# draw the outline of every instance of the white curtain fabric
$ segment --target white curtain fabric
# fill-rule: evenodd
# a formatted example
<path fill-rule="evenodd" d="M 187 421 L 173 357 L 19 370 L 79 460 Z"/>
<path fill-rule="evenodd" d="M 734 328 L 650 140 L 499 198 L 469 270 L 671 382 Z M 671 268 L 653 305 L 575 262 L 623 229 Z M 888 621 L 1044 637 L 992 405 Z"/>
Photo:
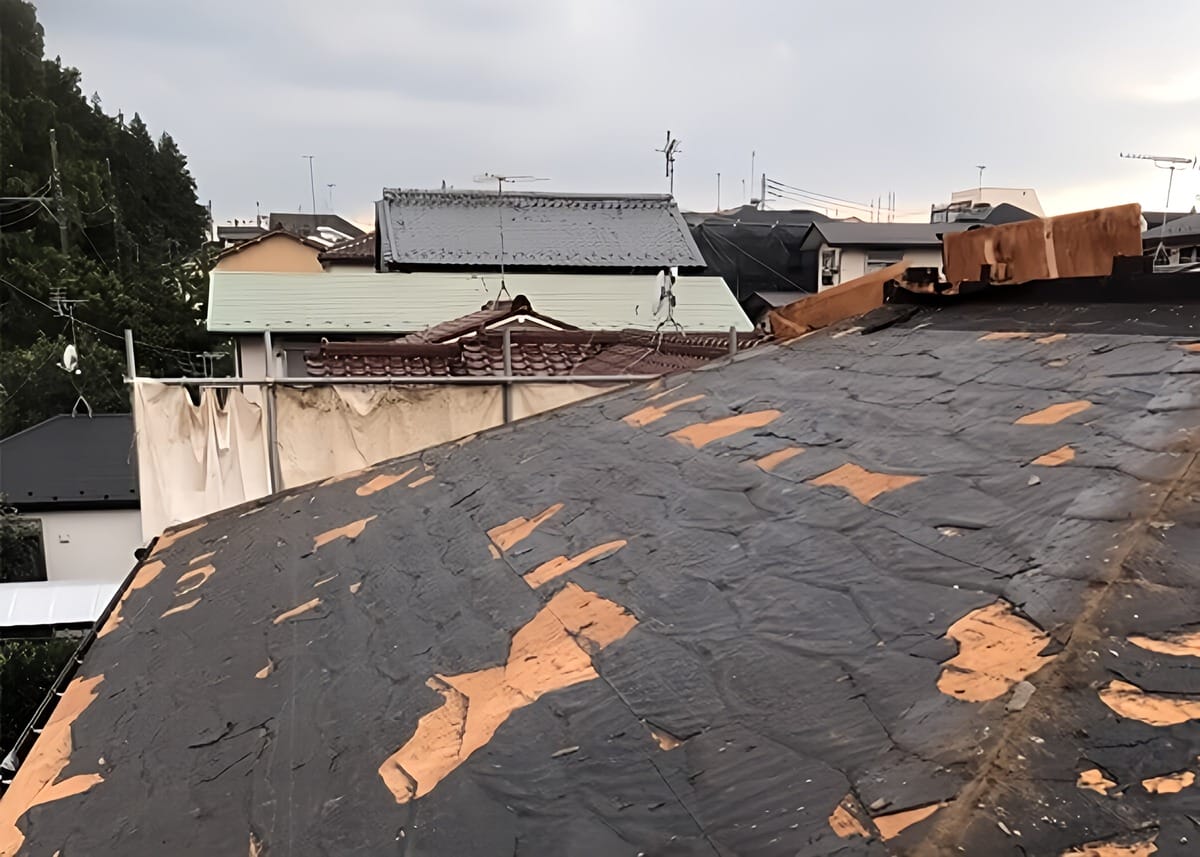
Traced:
<path fill-rule="evenodd" d="M 269 490 L 269 472 L 263 409 L 236 390 L 230 390 L 223 408 L 214 389 L 202 390 L 199 406 L 193 405 L 185 388 L 139 381 L 134 387 L 134 410 L 143 537 L 149 540 L 168 527 L 266 495 Z"/>
<path fill-rule="evenodd" d="M 612 391 L 621 385 L 607 385 L 601 386 L 573 383 L 519 383 L 512 386 L 512 401 L 513 419 L 521 419 Z"/>

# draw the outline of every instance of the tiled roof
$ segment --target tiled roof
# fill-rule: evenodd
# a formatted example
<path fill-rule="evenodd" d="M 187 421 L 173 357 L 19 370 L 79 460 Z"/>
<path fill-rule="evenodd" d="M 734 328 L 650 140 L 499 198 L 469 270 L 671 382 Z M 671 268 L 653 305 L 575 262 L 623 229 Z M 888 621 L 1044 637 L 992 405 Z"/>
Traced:
<path fill-rule="evenodd" d="M 335 244 L 320 254 L 319 260 L 323 262 L 327 261 L 360 262 L 373 264 L 375 256 L 375 233 L 371 232 Z"/>
<path fill-rule="evenodd" d="M 503 217 L 505 267 L 657 269 L 666 265 L 700 269 L 705 263 L 673 198 L 663 195 L 608 196 L 448 190 L 444 191 L 385 189 L 376 209 L 381 264 L 395 268 L 500 266 L 500 221 Z"/>
<path fill-rule="evenodd" d="M 574 326 L 535 312 L 528 298 L 524 295 L 518 295 L 511 300 L 497 303 L 491 302 L 478 311 L 439 323 L 405 337 L 403 341 L 419 343 L 440 343 L 474 333 L 481 333 L 489 328 L 507 320 L 536 320 L 543 329 L 560 330 L 579 330 Z"/>
<path fill-rule="evenodd" d="M 692 368 L 728 354 L 728 337 L 704 335 L 678 335 L 657 336 L 640 331 L 596 332 L 547 330 L 511 332 L 511 371 L 518 376 L 661 374 Z M 326 343 L 304 354 L 308 374 L 319 377 L 498 376 L 504 375 L 503 334 L 492 332 L 478 334 L 447 344 L 413 341 Z M 749 348 L 763 340 L 753 335 L 740 335 L 739 349 Z"/>

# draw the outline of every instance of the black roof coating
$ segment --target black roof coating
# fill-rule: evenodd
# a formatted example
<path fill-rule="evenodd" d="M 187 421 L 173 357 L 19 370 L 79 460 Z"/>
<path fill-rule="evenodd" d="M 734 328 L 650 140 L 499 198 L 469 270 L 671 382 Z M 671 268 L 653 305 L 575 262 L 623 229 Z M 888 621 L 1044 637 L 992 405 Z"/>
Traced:
<path fill-rule="evenodd" d="M 137 507 L 139 500 L 134 461 L 132 417 L 126 414 L 88 416 L 56 416 L 0 441 L 0 493 L 6 502 L 23 509 L 39 507 Z"/>
<path fill-rule="evenodd" d="M 862 336 L 852 322 L 658 385 L 597 399 L 345 478 L 218 514 L 163 547 L 141 571 L 75 677 L 97 694 L 70 727 L 70 759 L 57 778 L 87 789 L 31 808 L 17 820 L 29 855 L 291 854 L 520 855 L 1165 855 L 1194 853 L 1200 786 L 1168 792 L 1198 771 L 1200 679 L 1187 637 L 1171 638 L 1200 615 L 1197 451 L 1200 447 L 1200 354 L 1193 352 L 1196 306 L 1016 306 L 964 301 Z M 591 659 L 564 688 L 548 690 L 530 674 L 568 670 L 573 645 Z M 591 627 L 560 611 L 581 590 L 607 613 Z M 559 646 L 527 630 L 559 615 L 576 636 Z M 1090 842 L 1153 843 L 1156 850 L 1075 850 Z M 0 803 L 0 823 L 19 813 L 16 783 Z M 17 775 L 43 764 L 51 749 L 45 736 Z M 1009 669 L 1031 661 L 1032 698 Z M 960 687 L 990 688 L 994 699 L 965 702 Z M 554 562 L 598 547 L 591 563 Z M 534 569 L 552 580 L 535 589 L 522 576 Z M 496 691 L 506 681 L 526 689 L 526 698 Z M 480 746 L 455 766 L 460 741 Z M 420 797 L 404 791 L 408 763 Z M 514 708 L 489 721 L 497 698 Z"/>

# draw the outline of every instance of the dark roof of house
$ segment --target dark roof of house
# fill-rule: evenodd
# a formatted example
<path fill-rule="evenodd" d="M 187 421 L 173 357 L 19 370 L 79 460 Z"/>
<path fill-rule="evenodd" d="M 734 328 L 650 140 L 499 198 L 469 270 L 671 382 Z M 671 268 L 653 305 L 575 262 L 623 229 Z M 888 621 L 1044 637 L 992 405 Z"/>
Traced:
<path fill-rule="evenodd" d="M 967 222 L 959 223 L 882 223 L 835 221 L 814 222 L 803 242 L 805 249 L 816 249 L 821 243 L 836 247 L 917 248 L 924 247 L 933 248 L 942 246 L 943 233 L 964 231 L 973 225 Z"/>
<path fill-rule="evenodd" d="M 365 234 L 364 230 L 340 216 L 332 213 L 321 213 L 315 214 L 298 212 L 294 213 L 270 212 L 268 223 L 271 229 L 283 229 L 301 235 L 315 234 L 316 228 L 328 228 L 350 237 L 360 237 Z"/>
<path fill-rule="evenodd" d="M 1160 239 L 1167 240 L 1175 238 L 1200 237 L 1200 214 L 1190 214 L 1185 216 L 1171 219 L 1164 225 L 1149 229 L 1143 233 L 1143 241 L 1156 241 Z"/>
<path fill-rule="evenodd" d="M 332 261 L 370 264 L 374 265 L 375 257 L 375 233 L 372 231 L 354 238 L 351 238 L 333 245 L 320 254 L 319 260 L 323 262 Z"/>
<path fill-rule="evenodd" d="M 852 320 L 709 370 L 617 393 L 205 518 L 164 536 L 121 595 L 3 801 L 4 843 L 20 855 L 209 853 L 375 853 L 476 854 L 846 855 L 1187 854 L 1195 837 L 1200 701 L 1194 624 L 1200 610 L 1196 563 L 1200 371 L 1195 305 L 1057 302 L 1044 290 L 1015 286 L 939 303 L 867 336 Z"/>
<path fill-rule="evenodd" d="M 326 245 L 312 240 L 282 228 L 275 228 L 241 241 L 226 248 L 217 255 L 218 259 L 234 255 L 263 242 L 278 237 L 285 237 L 300 243 L 305 246 L 319 250 L 324 250 Z"/>
<path fill-rule="evenodd" d="M 0 441 L 0 492 L 5 502 L 21 508 L 40 507 L 137 506 L 139 499 L 134 463 L 132 418 L 129 414 L 73 417 L 69 415 L 56 416 Z"/>
<path fill-rule="evenodd" d="M 1170 222 L 1188 216 L 1189 212 L 1178 212 L 1150 211 L 1143 209 L 1141 214 L 1147 223 L 1147 228 L 1154 228 L 1161 225 L 1165 222 Z"/>
<path fill-rule="evenodd" d="M 1037 215 L 1009 203 L 1002 203 L 993 206 L 987 205 L 976 206 L 958 212 L 953 223 L 977 223 L 989 225 L 1000 225 L 1033 219 L 1037 219 Z"/>
<path fill-rule="evenodd" d="M 642 269 L 675 266 L 691 269 L 705 264 L 672 197 L 664 195 L 582 195 L 518 192 L 385 189 L 376 209 L 381 265 L 395 267 L 494 267 L 500 264 L 500 216 L 503 211 L 504 264 L 511 269 L 530 268 Z"/>

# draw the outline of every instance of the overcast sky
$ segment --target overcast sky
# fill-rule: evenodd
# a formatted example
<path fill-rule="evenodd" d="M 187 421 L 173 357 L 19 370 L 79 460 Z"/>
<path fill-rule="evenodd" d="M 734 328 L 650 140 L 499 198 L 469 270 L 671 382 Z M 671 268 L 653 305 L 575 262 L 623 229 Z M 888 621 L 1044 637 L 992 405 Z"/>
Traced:
<path fill-rule="evenodd" d="M 488 171 L 549 177 L 537 190 L 663 193 L 667 187 L 659 148 L 668 128 L 682 140 L 674 189 L 684 208 L 712 211 L 717 202 L 717 171 L 722 174 L 722 206 L 738 204 L 751 194 L 751 151 L 756 150 L 755 171 L 805 190 L 863 202 L 895 191 L 898 211 L 918 219 L 953 190 L 974 186 L 983 163 L 985 185 L 1035 186 L 1048 213 L 1134 201 L 1156 210 L 1164 203 L 1167 173 L 1146 162 L 1121 160 L 1119 152 L 1194 156 L 1200 120 L 1200 2 L 1058 2 L 853 2 L 690 0 L 351 0 L 339 3 L 302 0 L 43 0 L 38 4 L 48 52 L 81 69 L 86 92 L 99 91 L 107 111 L 139 112 L 153 131 L 169 130 L 189 158 L 202 201 L 212 200 L 217 220 L 253 217 L 257 200 L 267 210 L 310 210 L 307 153 L 315 156 L 318 210 L 329 210 L 330 182 L 335 210 L 366 223 L 381 187 L 475 187 L 473 176 Z M 1200 171 L 1177 173 L 1171 208 L 1188 209 L 1200 191 Z"/>

